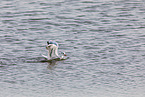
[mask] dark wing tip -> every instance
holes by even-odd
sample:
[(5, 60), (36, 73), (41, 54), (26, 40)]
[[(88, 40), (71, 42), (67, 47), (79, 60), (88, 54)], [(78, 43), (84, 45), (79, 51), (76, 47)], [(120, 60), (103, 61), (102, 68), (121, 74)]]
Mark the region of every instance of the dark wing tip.
[(47, 41), (48, 46), (49, 45), (49, 41)]

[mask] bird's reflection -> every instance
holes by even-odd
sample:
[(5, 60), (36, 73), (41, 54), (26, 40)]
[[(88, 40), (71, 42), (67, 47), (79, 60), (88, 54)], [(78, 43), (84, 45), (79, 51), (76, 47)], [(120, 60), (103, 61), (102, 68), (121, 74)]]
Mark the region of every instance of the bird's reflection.
[(55, 60), (51, 60), (53, 61), (49, 61), (48, 64), (47, 68), (51, 70), (53, 70), (57, 64), (59, 62)]
[(40, 62), (44, 62), (42, 63), (47, 62), (48, 64), (47, 68), (50, 69), (54, 69), (55, 67), (58, 63), (58, 62), (63, 61), (69, 58), (68, 56), (67, 58), (63, 59), (58, 58), (51, 60), (47, 60), (47, 59), (39, 61)]

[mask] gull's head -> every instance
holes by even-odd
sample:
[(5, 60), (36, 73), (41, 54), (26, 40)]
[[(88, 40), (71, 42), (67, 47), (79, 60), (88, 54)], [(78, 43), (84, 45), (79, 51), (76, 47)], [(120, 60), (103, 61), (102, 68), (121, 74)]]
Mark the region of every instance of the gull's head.
[(52, 40), (48, 41), (47, 40), (47, 44), (46, 49), (49, 50), (53, 48), (57, 48), (58, 46), (58, 44), (54, 41), (50, 41)]
[(64, 51), (63, 53), (62, 51), (63, 56), (67, 56)]
[(50, 41), (52, 40), (48, 41), (47, 42), (48, 46), (49, 45), (53, 44), (57, 46), (58, 48), (58, 43), (54, 41)]

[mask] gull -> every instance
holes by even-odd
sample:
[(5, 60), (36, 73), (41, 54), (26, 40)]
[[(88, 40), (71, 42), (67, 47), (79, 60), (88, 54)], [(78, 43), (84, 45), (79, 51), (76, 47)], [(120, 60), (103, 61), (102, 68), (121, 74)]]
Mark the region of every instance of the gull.
[(63, 55), (61, 56), (58, 55), (58, 48), (59, 46), (57, 42), (53, 41), (49, 40), (51, 41), (47, 41), (47, 45), (46, 48), (48, 52), (48, 56), (42, 55), (42, 56), (48, 60), (59, 59), (64, 59), (64, 56), (66, 56), (65, 52), (62, 52)]

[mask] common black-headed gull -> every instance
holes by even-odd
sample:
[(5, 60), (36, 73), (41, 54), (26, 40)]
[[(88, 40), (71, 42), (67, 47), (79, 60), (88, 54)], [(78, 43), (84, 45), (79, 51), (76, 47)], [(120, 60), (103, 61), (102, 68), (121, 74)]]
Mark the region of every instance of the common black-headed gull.
[(59, 59), (63, 59), (64, 57), (65, 56), (66, 56), (65, 52), (61, 53), (64, 55), (60, 56), (58, 54), (58, 48), (59, 46), (57, 42), (53, 41), (49, 40), (51, 41), (47, 41), (47, 45), (46, 48), (48, 51), (48, 56), (42, 55), (44, 57), (48, 60)]

